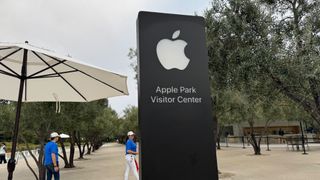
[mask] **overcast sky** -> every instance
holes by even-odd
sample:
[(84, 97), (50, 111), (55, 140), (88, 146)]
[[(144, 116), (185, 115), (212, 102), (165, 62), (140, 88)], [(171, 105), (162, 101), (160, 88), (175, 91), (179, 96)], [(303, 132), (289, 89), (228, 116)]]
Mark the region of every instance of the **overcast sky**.
[(136, 48), (136, 20), (139, 10), (152, 11), (170, 13), (177, 13), (189, 15), (197, 14), (201, 15), (205, 9), (209, 7), (211, 0), (22, 0), (0, 0), (0, 42), (23, 42), (27, 39), (30, 44), (49, 49), (61, 54), (69, 55), (84, 62), (118, 73), (128, 76), (128, 80), (129, 96), (110, 98), (110, 105), (121, 115), (124, 108), (130, 105), (137, 105), (137, 89), (136, 82), (133, 78), (134, 74), (130, 66), (130, 62), (127, 56), (130, 47)]

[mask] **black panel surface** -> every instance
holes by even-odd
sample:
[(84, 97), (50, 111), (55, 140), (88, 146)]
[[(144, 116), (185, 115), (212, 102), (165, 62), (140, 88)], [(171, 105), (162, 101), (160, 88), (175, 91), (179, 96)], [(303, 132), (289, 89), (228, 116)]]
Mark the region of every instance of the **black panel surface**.
[[(205, 43), (204, 19), (201, 17), (176, 15), (146, 12), (140, 12), (138, 17), (137, 26), (138, 39), (139, 93), (139, 126), (141, 134), (140, 153), (140, 162), (141, 168), (140, 175), (140, 179), (145, 180), (214, 180), (218, 179), (215, 145), (215, 141), (213, 131), (212, 109), (211, 105), (208, 72), (208, 58)], [(184, 52), (190, 61), (186, 68), (182, 70), (175, 68), (167, 70), (161, 63), (157, 55), (157, 45), (160, 40), (165, 39), (173, 40), (178, 34), (178, 37), (174, 40), (182, 40), (187, 42)], [(175, 49), (171, 48), (171, 52), (176, 53)], [(186, 97), (187, 103), (181, 100)]]

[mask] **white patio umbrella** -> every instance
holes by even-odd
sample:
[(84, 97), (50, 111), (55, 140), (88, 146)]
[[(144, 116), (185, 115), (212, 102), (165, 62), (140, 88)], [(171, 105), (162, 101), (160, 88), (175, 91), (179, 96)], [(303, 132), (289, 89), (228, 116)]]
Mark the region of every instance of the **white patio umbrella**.
[(60, 138), (65, 139), (69, 138), (71, 137), (67, 134), (62, 133), (61, 135), (60, 133)]
[(128, 95), (126, 80), (126, 76), (119, 75), (81, 62), (70, 57), (61, 55), (51, 51), (33, 46), (27, 43), (0, 43), (0, 99), (17, 101), (16, 117), (12, 142), (11, 158), (8, 163), (8, 179), (11, 180), (15, 166), (15, 156), (19, 125), (21, 102), (40, 102), (44, 101), (67, 102), (86, 102), (114, 96)]

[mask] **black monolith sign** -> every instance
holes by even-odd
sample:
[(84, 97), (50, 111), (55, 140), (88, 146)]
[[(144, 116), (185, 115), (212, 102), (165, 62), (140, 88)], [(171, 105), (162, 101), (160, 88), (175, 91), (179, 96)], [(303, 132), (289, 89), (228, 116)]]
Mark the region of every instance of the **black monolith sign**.
[(140, 179), (145, 180), (218, 180), (216, 155), (211, 102), (208, 73), (208, 59), (205, 36), (204, 19), (201, 17), (165, 14), (148, 12), (140, 12), (138, 17), (137, 26), (138, 39), (139, 93), (139, 126), (141, 135), (140, 158), (141, 171), (140, 172)]

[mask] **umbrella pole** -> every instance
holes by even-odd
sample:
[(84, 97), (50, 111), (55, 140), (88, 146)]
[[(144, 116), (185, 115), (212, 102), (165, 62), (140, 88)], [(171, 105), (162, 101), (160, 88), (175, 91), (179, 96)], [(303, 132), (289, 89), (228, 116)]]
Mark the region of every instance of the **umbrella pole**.
[(26, 71), (27, 59), (27, 55), (28, 51), (25, 49), (24, 51), (22, 67), (21, 72), (20, 83), (18, 100), (16, 110), (16, 116), (15, 120), (14, 131), (12, 141), (11, 157), (9, 161), (8, 162), (7, 168), (8, 172), (8, 180), (12, 180), (13, 178), (13, 173), (15, 169), (16, 163), (15, 156), (17, 143), (19, 127), (20, 115), (21, 113), (22, 99), (25, 81), (26, 79)]

